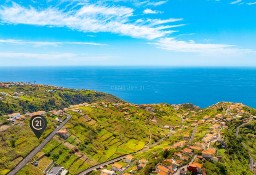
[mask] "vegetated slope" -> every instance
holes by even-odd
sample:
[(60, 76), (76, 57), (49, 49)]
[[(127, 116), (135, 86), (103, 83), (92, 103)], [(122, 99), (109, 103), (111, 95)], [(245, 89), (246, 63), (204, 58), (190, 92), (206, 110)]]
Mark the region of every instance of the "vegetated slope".
[[(182, 152), (184, 148), (188, 148), (199, 143), (217, 149), (216, 156), (221, 158), (218, 162), (205, 159), (196, 160), (203, 165), (203, 169), (209, 174), (225, 174), (229, 175), (252, 174), (249, 168), (250, 156), (255, 160), (255, 119), (256, 113), (255, 109), (247, 107), (241, 104), (227, 103), (220, 103), (204, 109), (199, 108), (190, 104), (176, 105), (163, 104), (145, 105), (136, 105), (124, 102), (110, 95), (91, 91), (63, 89), (55, 87), (27, 85), (25, 86), (16, 85), (8, 88), (0, 88), (0, 92), (4, 92), (6, 94), (1, 96), (3, 104), (8, 104), (2, 112), (3, 114), (8, 113), (9, 107), (13, 107), (12, 112), (22, 112), (42, 110), (48, 111), (54, 109), (59, 109), (74, 104), (89, 102), (81, 105), (75, 105), (64, 111), (71, 114), (72, 118), (64, 127), (68, 132), (69, 136), (67, 140), (63, 139), (56, 135), (34, 159), (43, 156), (39, 163), (39, 168), (29, 164), (19, 172), (20, 175), (27, 174), (42, 174), (45, 167), (53, 161), (58, 165), (62, 166), (69, 170), (69, 174), (76, 174), (96, 164), (127, 154), (134, 153), (135, 161), (142, 159), (147, 159), (148, 163), (143, 169), (134, 172), (134, 174), (149, 174), (155, 171), (157, 164), (162, 163), (165, 158), (179, 160), (176, 153)], [(7, 129), (0, 133), (0, 144), (1, 148), (0, 155), (0, 174), (5, 174), (9, 171), (37, 145), (41, 142), (45, 135), (38, 141), (28, 127), (29, 116), (25, 121), (19, 121), (15, 125), (9, 124)], [(49, 122), (49, 127), (45, 134), (46, 135), (58, 126), (57, 118), (63, 117), (48, 113), (46, 117)], [(214, 135), (218, 136), (219, 132), (221, 135), (221, 139), (214, 139), (208, 143), (205, 139), (209, 136)], [(188, 164), (193, 156), (191, 154), (189, 160), (180, 160), (182, 166)], [(173, 146), (182, 141), (186, 141), (185, 145), (177, 147)], [(200, 157), (202, 152), (193, 152)], [(239, 125), (240, 129), (238, 135), (236, 135)], [(95, 174), (100, 174), (100, 171), (96, 171)], [(111, 169), (111, 164), (106, 168)], [(130, 172), (130, 168), (125, 172)], [(145, 151), (135, 153), (141, 150)], [(149, 145), (151, 149), (147, 149)]]
[[(181, 125), (181, 120), (179, 116), (179, 111), (175, 111), (173, 106), (164, 104), (154, 105), (134, 105), (127, 103), (117, 103), (99, 102), (71, 108), (69, 112), (72, 116), (71, 120), (65, 127), (69, 132), (69, 138), (64, 140), (56, 136), (42, 151), (48, 158), (69, 170), (70, 174), (76, 174), (91, 166), (123, 155), (136, 152), (157, 141), (165, 137), (169, 134), (169, 129), (166, 129), (162, 126), (167, 125), (172, 126), (177, 125)], [(31, 171), (32, 167), (26, 166), (20, 174)]]
[(62, 109), (70, 105), (82, 103), (87, 102), (91, 103), (92, 102), (102, 101), (117, 102), (121, 100), (111, 95), (105, 93), (97, 92), (89, 90), (76, 90), (72, 89), (60, 88), (52, 86), (34, 85), (20, 85), (17, 83), (8, 83), (8, 87), (0, 87), (0, 116), (3, 115), (18, 112), (22, 113), (39, 111), (40, 110), (49, 111), (55, 109)]

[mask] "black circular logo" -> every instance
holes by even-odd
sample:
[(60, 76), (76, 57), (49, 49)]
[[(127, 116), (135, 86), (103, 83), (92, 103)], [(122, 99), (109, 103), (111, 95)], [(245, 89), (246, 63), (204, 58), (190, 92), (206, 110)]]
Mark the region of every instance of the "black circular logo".
[(46, 128), (47, 126), (47, 122), (45, 117), (41, 116), (33, 116), (32, 118), (31, 116), (30, 125), (30, 126), (35, 135), (39, 138), (42, 134)]
[(33, 129), (38, 130), (42, 130), (44, 128), (45, 124), (45, 122), (41, 116), (38, 116), (32, 119), (32, 125)]

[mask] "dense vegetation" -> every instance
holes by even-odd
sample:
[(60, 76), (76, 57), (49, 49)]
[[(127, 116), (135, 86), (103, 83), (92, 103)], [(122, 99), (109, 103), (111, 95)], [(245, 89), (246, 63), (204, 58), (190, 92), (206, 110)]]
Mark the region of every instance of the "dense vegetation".
[(0, 116), (3, 115), (18, 112), (22, 113), (39, 111), (40, 110), (49, 111), (55, 109), (62, 109), (71, 105), (76, 104), (87, 102), (91, 103), (98, 101), (105, 101), (116, 102), (121, 100), (111, 95), (103, 93), (93, 91), (89, 90), (78, 90), (59, 88), (51, 86), (27, 85), (25, 86), (15, 85), (7, 88), (3, 87), (0, 87)]

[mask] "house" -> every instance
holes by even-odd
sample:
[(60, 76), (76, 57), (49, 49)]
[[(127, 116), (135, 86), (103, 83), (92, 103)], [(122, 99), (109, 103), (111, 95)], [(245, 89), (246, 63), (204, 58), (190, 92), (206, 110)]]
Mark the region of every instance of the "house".
[(50, 114), (57, 116), (63, 115), (65, 113), (61, 110), (57, 110), (59, 111), (54, 110), (50, 112), (52, 113)]
[(101, 175), (115, 175), (115, 172), (110, 170), (104, 169), (101, 171)]
[(63, 139), (65, 140), (69, 137), (67, 129), (64, 129), (57, 131), (57, 135), (58, 135)]
[(156, 168), (156, 172), (160, 175), (169, 175), (171, 172), (168, 168), (162, 165), (158, 165)]
[(133, 156), (129, 155), (128, 154), (125, 158), (125, 162), (128, 163), (129, 163), (133, 160)]
[(140, 162), (138, 163), (143, 164), (147, 164), (148, 161), (146, 159), (142, 159), (138, 161)]
[(115, 171), (120, 171), (118, 172), (122, 171), (122, 165), (118, 163), (114, 163), (112, 166), (112, 170)]
[(185, 155), (184, 155), (180, 152), (178, 152), (173, 154), (176, 155), (178, 157), (179, 157), (180, 160), (185, 160), (185, 161), (189, 159), (189, 157)]
[(148, 161), (146, 159), (143, 159), (139, 160), (138, 170), (139, 169), (141, 169), (145, 167)]
[(10, 114), (8, 115), (9, 119), (14, 119), (12, 120), (19, 119), (21, 115), (20, 113), (19, 113), (12, 113), (14, 114)]
[(182, 141), (178, 142), (172, 145), (172, 148), (176, 149), (174, 148), (176, 148), (185, 146), (186, 142), (187, 141)]
[(215, 136), (212, 134), (207, 134), (203, 139), (204, 142), (207, 143), (212, 142), (210, 141), (214, 140)]
[(135, 165), (132, 169), (132, 171), (137, 171), (138, 169), (137, 165), (136, 167)]
[(69, 172), (67, 170), (62, 167), (54, 167), (46, 174), (49, 175), (65, 175)]
[(193, 155), (193, 150), (188, 148), (184, 148), (182, 151), (183, 153), (189, 155)]
[(205, 158), (211, 158), (215, 155), (216, 151), (216, 149), (212, 148), (208, 148), (210, 149), (203, 150), (202, 153), (202, 157)]
[(191, 149), (195, 151), (202, 151), (203, 150), (202, 147), (198, 146), (190, 146), (190, 150)]
[(178, 152), (174, 153), (175, 156), (182, 157), (182, 153), (181, 152)]
[(192, 172), (195, 173), (201, 173), (202, 171), (202, 167), (203, 165), (199, 163), (194, 162), (194, 163), (189, 164), (187, 169)]
[(179, 163), (173, 159), (165, 159), (163, 162), (163, 164), (168, 166), (168, 168), (174, 171), (176, 171), (179, 165)]

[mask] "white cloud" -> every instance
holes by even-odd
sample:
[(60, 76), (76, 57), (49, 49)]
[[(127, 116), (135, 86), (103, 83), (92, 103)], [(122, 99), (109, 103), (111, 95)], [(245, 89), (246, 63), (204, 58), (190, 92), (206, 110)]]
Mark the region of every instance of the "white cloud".
[(242, 0), (236, 0), (230, 3), (231, 4), (234, 5), (232, 4), (237, 4), (242, 2)]
[[(12, 5), (14, 6), (9, 7), (5, 6), (0, 8), (0, 20), (2, 23), (17, 24), (22, 24), (43, 26), (66, 27), (76, 30), (87, 32), (109, 32), (132, 37), (138, 38), (142, 38), (150, 40), (166, 36), (168, 34), (172, 31), (161, 30), (161, 28), (156, 28), (151, 25), (141, 24), (137, 24), (130, 21), (129, 17), (133, 16), (133, 9), (125, 7), (112, 7), (102, 6), (88, 5), (76, 10), (65, 12), (55, 8), (48, 8), (43, 10), (39, 10), (32, 7), (26, 8), (21, 6), (17, 4)], [(156, 25), (161, 25), (173, 22), (179, 21), (182, 19), (169, 19), (167, 20), (151, 20)]]
[(150, 4), (154, 6), (159, 6), (164, 4), (168, 2), (167, 0), (165, 1), (160, 1), (153, 3)]
[(22, 40), (6, 39), (0, 39), (0, 44), (7, 44), (24, 45), (28, 45), (39, 46), (37, 47), (42, 46), (52, 46), (69, 45), (86, 45), (101, 46), (105, 46), (106, 44), (90, 42), (59, 42), (43, 41), (30, 41)]
[(156, 1), (147, 0), (143, 1), (137, 0), (139, 1), (135, 1), (134, 4), (137, 6), (160, 6), (168, 2), (168, 0)]
[(186, 25), (184, 24), (180, 24), (176, 25), (168, 25), (157, 27), (155, 28), (163, 30), (166, 29), (176, 28), (181, 27)]
[(145, 14), (154, 14), (163, 13), (161, 12), (150, 9), (146, 9), (142, 12)]
[(152, 26), (160, 25), (168, 23), (176, 22), (184, 20), (181, 18), (170, 18), (165, 20), (157, 19), (150, 19), (147, 21), (151, 23), (149, 24)]
[(147, 5), (152, 6), (159, 6), (164, 4), (168, 2), (167, 0), (163, 1), (159, 1), (153, 2), (148, 2)]
[(91, 15), (100, 15), (98, 14), (110, 16), (125, 17), (132, 16), (133, 14), (133, 9), (125, 7), (113, 7), (107, 8), (109, 7), (104, 7), (92, 5), (87, 5), (89, 6), (85, 6), (80, 9), (79, 10), (76, 15), (78, 16)]
[(234, 56), (248, 54), (256, 54), (256, 52), (252, 50), (248, 49), (240, 49), (233, 45), (219, 44), (205, 44), (197, 43), (193, 41), (180, 41), (173, 38), (163, 38), (153, 44), (157, 45), (157, 47), (162, 49), (175, 52), (194, 53), (198, 53), (204, 55), (211, 56), (215, 56), (217, 55), (222, 56), (226, 55), (230, 56)]

